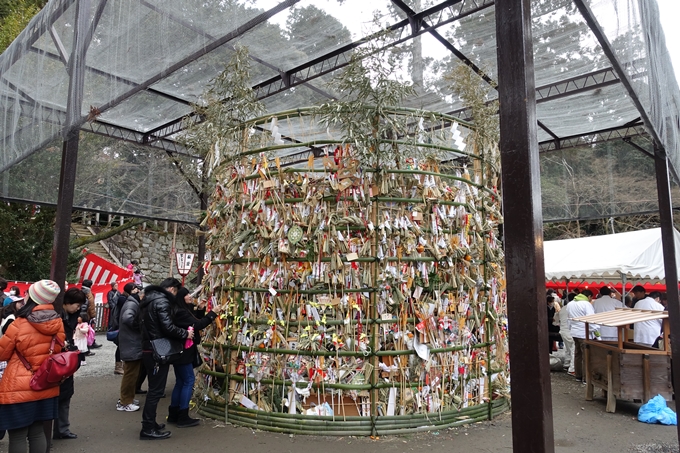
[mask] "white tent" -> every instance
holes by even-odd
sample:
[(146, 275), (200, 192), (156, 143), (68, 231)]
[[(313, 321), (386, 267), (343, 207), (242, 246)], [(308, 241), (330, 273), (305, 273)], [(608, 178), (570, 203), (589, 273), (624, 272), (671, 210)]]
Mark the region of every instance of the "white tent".
[[(665, 279), (661, 235), (661, 228), (599, 236), (544, 242), (545, 272), (547, 280), (580, 279), (612, 281), (622, 279), (629, 280), (659, 281)], [(676, 261), (680, 256), (680, 233), (674, 229)]]

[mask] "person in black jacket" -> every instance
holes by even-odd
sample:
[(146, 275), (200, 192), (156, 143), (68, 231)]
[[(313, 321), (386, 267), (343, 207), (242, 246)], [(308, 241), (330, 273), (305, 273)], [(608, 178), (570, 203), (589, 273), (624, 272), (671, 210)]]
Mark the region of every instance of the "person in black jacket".
[(178, 292), (176, 298), (176, 305), (181, 308), (175, 313), (174, 320), (175, 325), (186, 329), (193, 328), (194, 336), (192, 346), (184, 351), (180, 358), (172, 364), (176, 379), (176, 383), (172, 393), (167, 422), (176, 424), (178, 428), (197, 426), (200, 421), (189, 416), (189, 405), (193, 390), (193, 386), (195, 381), (194, 368), (198, 354), (197, 346), (201, 341), (200, 331), (210, 325), (218, 316), (221, 311), (219, 305), (206, 314), (204, 309), (195, 311), (193, 306), (190, 302), (191, 296), (186, 288), (182, 287)]
[(142, 338), (139, 313), (139, 307), (140, 301), (137, 295), (138, 291), (134, 283), (127, 283), (124, 288), (124, 292), (127, 296), (118, 313), (118, 345), (120, 353), (120, 358), (123, 362), (124, 369), (120, 389), (120, 398), (117, 405), (117, 410), (130, 412), (137, 411), (139, 407), (134, 398), (139, 371), (142, 366)]
[(164, 439), (170, 437), (171, 432), (162, 430), (156, 422), (157, 407), (166, 386), (169, 364), (158, 364), (154, 359), (151, 340), (163, 338), (169, 338), (183, 341), (189, 338), (193, 338), (193, 333), (174, 324), (173, 317), (179, 309), (175, 301), (175, 297), (182, 284), (176, 279), (168, 278), (162, 282), (160, 286), (149, 286), (145, 288), (145, 296), (140, 305), (142, 325), (142, 360), (147, 373), (148, 385), (148, 392), (142, 415), (142, 428), (139, 439), (146, 440)]
[[(74, 331), (78, 323), (78, 319), (81, 305), (85, 303), (86, 299), (86, 294), (81, 290), (77, 288), (70, 288), (64, 294), (62, 317), (66, 338), (66, 350), (78, 350), (77, 346), (74, 345), (73, 338)], [(71, 398), (74, 394), (74, 377), (70, 375), (60, 386), (60, 392), (58, 402), (58, 417), (55, 421), (52, 435), (53, 439), (76, 439), (78, 436), (70, 431), (69, 415)], [(84, 354), (80, 354), (80, 361), (85, 359)]]
[[(127, 299), (132, 293), (128, 292), (127, 289), (131, 289), (135, 293), (138, 291), (133, 283), (129, 283), (125, 285), (122, 293), (116, 291), (115, 297), (108, 303), (110, 311), (109, 313), (110, 317), (108, 324), (107, 330), (119, 330), (119, 323), (121, 311), (123, 305)], [(122, 361), (118, 339), (113, 342), (116, 344), (114, 374), (119, 375), (124, 375), (124, 366)], [(108, 294), (111, 295), (111, 290)]]

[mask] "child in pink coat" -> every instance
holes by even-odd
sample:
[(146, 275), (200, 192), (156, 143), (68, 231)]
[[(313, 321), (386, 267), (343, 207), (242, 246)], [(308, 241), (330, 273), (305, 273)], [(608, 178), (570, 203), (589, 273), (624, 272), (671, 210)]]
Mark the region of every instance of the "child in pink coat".
[[(78, 324), (74, 330), (74, 334), (73, 343), (78, 349), (81, 353), (86, 353), (88, 350), (88, 335), (90, 327), (88, 322), (87, 315), (82, 315), (78, 317)], [(85, 365), (87, 361), (82, 360), (80, 365)]]

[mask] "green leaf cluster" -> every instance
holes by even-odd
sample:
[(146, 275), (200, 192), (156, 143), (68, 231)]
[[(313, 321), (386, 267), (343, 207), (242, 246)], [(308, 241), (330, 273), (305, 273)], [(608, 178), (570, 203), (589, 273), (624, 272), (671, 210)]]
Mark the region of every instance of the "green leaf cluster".
[[(55, 210), (51, 208), (14, 203), (0, 203), (0, 225), (3, 225), (0, 237), (0, 275), (7, 280), (34, 281), (46, 278), (50, 275), (51, 255), (52, 251)], [(69, 258), (67, 265), (72, 280), (73, 280), (79, 257), (77, 253), (73, 253)]]
[(409, 128), (409, 124), (418, 123), (418, 116), (395, 116), (391, 114), (394, 108), (403, 105), (404, 100), (416, 94), (412, 84), (399, 79), (398, 74), (404, 73), (399, 56), (385, 47), (389, 32), (383, 32), (377, 38), (355, 53), (346, 68), (334, 77), (329, 85), (332, 90), (340, 95), (340, 100), (326, 103), (319, 108), (319, 122), (326, 128), (340, 128), (343, 133), (343, 140), (352, 145), (359, 161), (366, 167), (378, 167), (387, 161), (400, 160), (399, 150), (385, 143), (385, 139), (395, 139), (404, 135)]
[(26, 26), (29, 22), (40, 10), (47, 2), (46, 0), (0, 0), (0, 52), (4, 51)]
[(259, 116), (266, 110), (250, 86), (251, 76), (251, 60), (247, 47), (237, 45), (233, 54), (225, 68), (213, 81), (203, 97), (203, 102), (194, 106), (195, 114), (204, 121), (197, 123), (190, 123), (182, 139), (183, 143), (200, 155), (205, 156), (208, 172), (220, 165), (223, 160), (229, 161), (244, 148), (251, 135), (250, 128), (244, 126), (244, 120)]

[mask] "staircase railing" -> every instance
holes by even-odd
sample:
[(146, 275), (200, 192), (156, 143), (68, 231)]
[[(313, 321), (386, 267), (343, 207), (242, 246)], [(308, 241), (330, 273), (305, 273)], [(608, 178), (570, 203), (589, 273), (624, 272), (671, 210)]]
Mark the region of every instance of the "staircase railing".
[[(92, 234), (96, 234), (100, 232), (103, 225), (105, 225), (109, 227), (116, 223), (123, 224), (124, 222), (124, 216), (120, 215), (111, 215), (96, 213), (83, 212), (82, 217), (82, 223)], [(124, 267), (124, 263), (128, 262), (128, 257), (126, 252), (121, 247), (113, 238), (107, 238), (109, 239), (98, 241), (98, 242), (104, 249), (111, 259), (119, 266)]]

